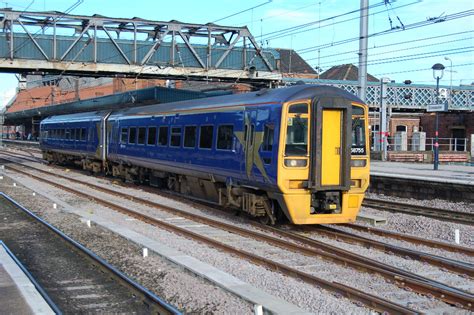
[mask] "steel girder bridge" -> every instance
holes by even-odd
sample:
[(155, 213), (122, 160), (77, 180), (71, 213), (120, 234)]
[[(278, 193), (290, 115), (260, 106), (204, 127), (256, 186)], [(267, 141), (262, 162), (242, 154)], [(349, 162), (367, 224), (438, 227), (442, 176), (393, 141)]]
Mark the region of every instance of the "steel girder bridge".
[(164, 22), (147, 20), (139, 18), (126, 19), (105, 17), (100, 15), (86, 16), (64, 14), (60, 12), (25, 12), (0, 9), (0, 71), (19, 73), (53, 73), (86, 76), (113, 76), (151, 78), (188, 79), (199, 80), (246, 81), (265, 83), (281, 80), (281, 76), (277, 68), (278, 53), (272, 50), (266, 51), (261, 49), (247, 27), (233, 27), (221, 26), (209, 23), (204, 25), (184, 23), (177, 21)]

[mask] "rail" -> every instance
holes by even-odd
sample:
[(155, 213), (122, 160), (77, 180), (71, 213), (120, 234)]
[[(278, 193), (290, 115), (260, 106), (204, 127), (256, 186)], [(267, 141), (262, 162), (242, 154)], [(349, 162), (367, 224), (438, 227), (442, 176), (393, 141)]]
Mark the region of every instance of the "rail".
[(9, 196), (2, 192), (0, 192), (0, 196), (4, 198), (17, 208), (21, 210), (30, 217), (44, 226), (55, 234), (78, 251), (86, 256), (90, 260), (101, 267), (102, 270), (110, 274), (114, 278), (134, 292), (135, 295), (140, 297), (150, 308), (150, 310), (159, 314), (181, 314), (178, 310), (144, 287), (129, 278), (117, 269), (98, 256), (90, 250), (74, 240), (64, 233), (24, 207)]
[(443, 209), (396, 202), (378, 199), (365, 198), (363, 202), (363, 206), (369, 207), (384, 211), (404, 213), (414, 215), (420, 215), (436, 219), (471, 225), (474, 225), (474, 216), (472, 213), (466, 212)]
[(474, 249), (470, 248), (438, 241), (423, 238), (407, 234), (404, 234), (372, 227), (368, 227), (355, 224), (345, 224), (344, 226), (348, 227), (352, 229), (367, 233), (400, 240), (430, 247), (442, 249), (451, 252), (459, 253), (467, 256), (474, 257)]

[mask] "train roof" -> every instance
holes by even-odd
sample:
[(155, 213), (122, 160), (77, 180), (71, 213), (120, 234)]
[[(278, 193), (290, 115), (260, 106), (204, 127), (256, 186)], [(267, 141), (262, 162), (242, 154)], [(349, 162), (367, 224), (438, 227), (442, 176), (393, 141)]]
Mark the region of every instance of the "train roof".
[(62, 115), (58, 115), (49, 117), (41, 121), (42, 125), (44, 123), (64, 123), (90, 121), (98, 121), (102, 119), (106, 114), (108, 112), (100, 111), (96, 111), (92, 112), (88, 112), (72, 114)]
[[(363, 103), (358, 97), (344, 90), (332, 86), (318, 85), (302, 85), (273, 89), (266, 89), (255, 92), (228, 95), (181, 101), (177, 102), (165, 103), (129, 108), (113, 111), (111, 118), (117, 118), (125, 116), (133, 116), (138, 115), (142, 116), (173, 112), (184, 110), (193, 110), (219, 108), (229, 106), (243, 106), (253, 104), (279, 104), (293, 100), (306, 99), (311, 99), (319, 96), (340, 97), (355, 102)], [(55, 116), (42, 120), (46, 123), (53, 123), (70, 122), (88, 120), (98, 120), (108, 113), (106, 112), (97, 111), (84, 113)]]
[(341, 97), (356, 102), (363, 103), (357, 96), (339, 88), (321, 85), (297, 85), (289, 87), (274, 89), (266, 89), (255, 92), (228, 95), (197, 99), (168, 103), (158, 104), (125, 109), (114, 112), (112, 116), (155, 115), (155, 114), (185, 110), (193, 110), (219, 108), (229, 106), (243, 106), (253, 104), (265, 103), (272, 104), (279, 104), (293, 100), (304, 99), (310, 99), (320, 96)]

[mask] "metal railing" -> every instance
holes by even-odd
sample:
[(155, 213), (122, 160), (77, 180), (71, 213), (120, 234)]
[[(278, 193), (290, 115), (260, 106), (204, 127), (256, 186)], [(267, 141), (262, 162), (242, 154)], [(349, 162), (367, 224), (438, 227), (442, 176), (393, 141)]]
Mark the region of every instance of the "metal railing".
[[(387, 150), (389, 151), (434, 151), (435, 138), (426, 138), (424, 148), (423, 150), (423, 141), (418, 138), (411, 137), (407, 137), (405, 141), (398, 137), (387, 137)], [(469, 142), (467, 138), (439, 138), (438, 141), (440, 151), (464, 152), (468, 151)], [(373, 143), (372, 148), (376, 150)], [(373, 139), (374, 143), (376, 141)]]
[[(468, 140), (467, 138), (440, 138), (438, 139), (439, 146), (439, 150), (442, 151), (467, 152)], [(435, 138), (427, 138), (426, 141), (426, 150), (429, 151), (434, 151), (434, 148)]]

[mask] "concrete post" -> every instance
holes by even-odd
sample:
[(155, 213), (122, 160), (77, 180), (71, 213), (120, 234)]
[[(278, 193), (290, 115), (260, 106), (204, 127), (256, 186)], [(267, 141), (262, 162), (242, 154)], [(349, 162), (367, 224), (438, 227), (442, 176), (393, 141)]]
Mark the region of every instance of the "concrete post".
[(390, 80), (389, 78), (383, 77), (381, 78), (380, 97), (380, 126), (379, 128), (381, 149), (382, 153), (382, 159), (384, 162), (387, 158), (387, 140), (388, 142), (387, 135), (388, 128), (387, 119), (387, 85)]
[(362, 101), (366, 102), (367, 75), (367, 70), (368, 38), (368, 22), (369, 10), (368, 8), (369, 4), (369, 0), (360, 0), (360, 21), (359, 60), (358, 83), (358, 96)]

